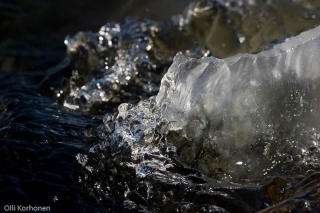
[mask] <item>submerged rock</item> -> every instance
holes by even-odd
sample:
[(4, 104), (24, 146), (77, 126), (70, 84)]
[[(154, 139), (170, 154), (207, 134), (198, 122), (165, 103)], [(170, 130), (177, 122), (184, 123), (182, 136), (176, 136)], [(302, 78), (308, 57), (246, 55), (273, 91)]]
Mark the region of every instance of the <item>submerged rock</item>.
[(198, 0), (191, 4), (183, 16), (179, 16), (178, 21), (188, 34), (192, 36), (205, 45), (215, 57), (222, 58), (228, 57), (240, 53), (257, 53), (265, 49), (265, 46), (274, 41), (280, 39), (297, 34), (312, 28), (318, 25), (320, 20), (319, 4), (314, 1), (299, 1), (277, 0), (266, 1), (262, 0)]

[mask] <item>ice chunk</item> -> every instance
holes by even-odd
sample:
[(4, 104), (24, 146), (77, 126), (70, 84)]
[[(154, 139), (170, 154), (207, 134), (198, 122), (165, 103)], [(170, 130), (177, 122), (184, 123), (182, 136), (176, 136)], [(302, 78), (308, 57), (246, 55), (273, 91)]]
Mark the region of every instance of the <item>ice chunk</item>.
[(63, 96), (59, 93), (57, 97), (62, 100), (65, 107), (87, 111), (93, 113), (103, 113), (116, 110), (119, 104), (125, 102), (135, 103), (140, 100), (157, 94), (160, 84), (161, 77), (171, 63), (173, 57), (178, 51), (182, 51), (190, 55), (202, 57), (203, 53), (207, 53), (202, 45), (199, 44), (175, 26), (164, 22), (157, 22), (146, 19), (132, 18), (127, 18), (123, 23), (108, 23), (101, 28), (99, 33), (85, 32), (81, 32), (71, 38), (66, 39), (67, 51), (70, 58), (75, 67), (70, 78), (69, 83), (70, 87)]
[[(147, 143), (143, 145), (148, 146), (148, 142), (151, 142), (154, 134), (153, 131), (160, 120), (160, 112), (156, 109), (155, 102), (155, 97), (153, 96), (146, 100), (142, 100), (134, 107), (130, 104), (124, 103), (119, 106), (118, 110), (119, 112), (115, 122), (115, 129), (113, 133), (109, 135), (109, 140), (114, 149), (122, 148), (125, 145), (133, 146), (136, 143), (141, 143), (142, 139)], [(147, 140), (149, 136), (151, 139)]]
[[(171, 131), (177, 131), (191, 141), (178, 145), (172, 140), (172, 144), (183, 150), (189, 150), (190, 155), (198, 156), (191, 164), (208, 174), (212, 173), (214, 169), (220, 168), (236, 177), (260, 177), (270, 171), (281, 162), (281, 157), (287, 154), (299, 156), (291, 151), (296, 147), (307, 146), (311, 145), (307, 138), (300, 135), (311, 129), (320, 129), (319, 103), (320, 99), (320, 85), (319, 81), (320, 73), (320, 26), (292, 38), (270, 50), (264, 51), (258, 54), (240, 54), (224, 59), (218, 59), (213, 57), (198, 59), (190, 58), (183, 55), (177, 55), (174, 59), (172, 66), (162, 80), (160, 90), (156, 98), (157, 105), (162, 109), (163, 121), (171, 123)], [(203, 160), (199, 160), (205, 154)]]

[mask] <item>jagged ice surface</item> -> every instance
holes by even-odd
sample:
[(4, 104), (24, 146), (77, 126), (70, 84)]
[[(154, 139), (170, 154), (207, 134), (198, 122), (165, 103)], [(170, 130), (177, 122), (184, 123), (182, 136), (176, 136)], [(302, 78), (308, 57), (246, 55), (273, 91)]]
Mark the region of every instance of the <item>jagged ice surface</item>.
[(204, 47), (191, 39), (173, 23), (157, 22), (146, 19), (132, 18), (127, 18), (124, 22), (120, 23), (112, 22), (102, 26), (98, 33), (88, 32), (81, 32), (71, 38), (64, 40), (67, 47), (68, 56), (74, 65), (74, 69), (69, 80), (69, 88), (58, 89), (57, 98), (63, 100), (64, 106), (73, 109), (80, 109), (86, 111), (105, 113), (117, 108), (120, 103), (126, 102), (135, 103), (140, 100), (151, 96), (157, 94), (161, 78), (163, 74), (171, 64), (172, 58), (176, 52), (181, 51), (193, 56), (201, 56), (206, 53)]
[[(190, 160), (190, 164), (210, 175), (219, 167), (235, 177), (260, 177), (266, 174), (275, 167), (288, 161), (296, 161), (298, 165), (314, 162), (318, 155), (313, 151), (318, 149), (317, 129), (320, 129), (319, 117), (320, 37), (320, 29), (319, 27), (303, 33), (296, 37), (292, 38), (270, 50), (255, 55), (249, 54), (241, 54), (225, 59), (209, 58), (205, 57), (199, 60), (181, 55), (176, 56), (171, 67), (162, 80), (160, 90), (156, 98), (157, 104), (163, 110), (162, 121), (170, 123), (172, 131), (176, 131), (182, 136), (188, 139), (183, 145), (179, 141), (180, 154), (196, 156)], [(172, 145), (177, 145), (175, 141), (171, 140)], [(202, 152), (208, 152), (205, 157)]]

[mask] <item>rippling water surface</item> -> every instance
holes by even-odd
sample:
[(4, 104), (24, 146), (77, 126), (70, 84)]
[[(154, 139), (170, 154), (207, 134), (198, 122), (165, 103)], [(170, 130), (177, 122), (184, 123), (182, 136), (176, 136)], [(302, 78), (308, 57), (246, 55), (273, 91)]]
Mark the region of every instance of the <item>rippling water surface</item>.
[[(7, 205), (50, 206), (52, 212), (316, 212), (320, 211), (319, 176), (319, 147), (317, 77), (318, 69), (312, 65), (309, 71), (314, 75), (312, 83), (298, 80), (285, 70), (291, 67), (294, 73), (299, 73), (304, 63), (315, 64), (317, 51), (312, 51), (318, 43), (300, 49), (289, 45), (287, 60), (271, 61), (266, 55), (294, 36), (318, 26), (320, 22), (320, 4), (312, 0), (247, 1), (211, 0), (164, 2), (135, 1), (99, 2), (94, 4), (85, 1), (65, 3), (17, 1), (0, 3), (2, 21), (1, 28), (5, 32), (0, 38), (1, 70), (0, 79), (0, 207), (4, 211)], [(251, 68), (243, 58), (232, 64), (237, 57), (226, 59), (233, 66), (228, 72), (219, 70), (221, 60), (206, 57), (226, 58), (239, 53), (256, 54), (265, 50), (269, 51), (256, 56), (265, 63), (283, 70), (272, 69), (270, 76), (266, 67)], [(261, 82), (262, 87), (255, 86), (259, 80), (257, 73), (266, 73)], [(33, 22), (40, 16), (45, 22)], [(278, 81), (268, 80), (273, 75)], [(301, 44), (307, 43), (302, 36)], [(214, 83), (218, 77), (220, 83)], [(71, 14), (70, 19), (63, 19)]]

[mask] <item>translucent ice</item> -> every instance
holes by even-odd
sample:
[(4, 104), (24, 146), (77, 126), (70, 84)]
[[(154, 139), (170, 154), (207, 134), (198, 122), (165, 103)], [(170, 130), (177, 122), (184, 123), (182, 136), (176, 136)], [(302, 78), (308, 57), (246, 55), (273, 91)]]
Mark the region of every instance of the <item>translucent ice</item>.
[(180, 156), (185, 156), (189, 163), (208, 174), (213, 174), (218, 168), (236, 177), (259, 177), (272, 171), (283, 172), (283, 167), (279, 170), (275, 169), (286, 159), (300, 161), (299, 166), (312, 158), (317, 159), (317, 155), (310, 157), (310, 149), (318, 144), (311, 139), (320, 127), (319, 103), (320, 99), (319, 87), (320, 67), (320, 26), (292, 38), (270, 50), (255, 54), (240, 54), (224, 59), (218, 59), (213, 57), (198, 59), (190, 58), (183, 55), (177, 55), (174, 59), (172, 66), (162, 80), (160, 90), (156, 98), (157, 105), (162, 109), (162, 122), (170, 122), (170, 129), (188, 140), (168, 140), (171, 145), (177, 146)]
[[(104, 117), (104, 124), (96, 130), (102, 150), (110, 147), (113, 156), (127, 156), (132, 160), (138, 176), (145, 176), (156, 168), (162, 171), (162, 164), (153, 164), (145, 160), (145, 155), (163, 159), (165, 150), (176, 152), (187, 165), (200, 170), (209, 176), (220, 179), (241, 178), (257, 178), (278, 173), (303, 171), (303, 167), (314, 167), (318, 160), (319, 126), (318, 76), (319, 29), (315, 29), (290, 39), (280, 39), (268, 46), (269, 50), (255, 55), (249, 54), (242, 54), (221, 60), (213, 57), (198, 59), (190, 58), (179, 53), (174, 59), (172, 66), (162, 80), (161, 89), (157, 96), (141, 102), (136, 106), (131, 104), (157, 93), (160, 79), (177, 48), (171, 49), (178, 40), (181, 32), (202, 32), (197, 30), (191, 30), (187, 26), (198, 26), (207, 19), (212, 24), (212, 19), (203, 18), (213, 15), (204, 11), (214, 11), (220, 4), (209, 4), (216, 1), (197, 1), (205, 3), (194, 7), (194, 11), (200, 11), (203, 17), (191, 12), (190, 18), (179, 16), (173, 18), (173, 28), (160, 23), (140, 20), (136, 23), (130, 19), (121, 24), (110, 23), (101, 28), (99, 34), (80, 34), (68, 43), (68, 50), (78, 64), (70, 79), (70, 94), (64, 101), (65, 106), (102, 112), (114, 112), (115, 106), (124, 102), (130, 103), (120, 105), (118, 115), (113, 118)], [(301, 31), (302, 28), (286, 31), (276, 28), (274, 36), (261, 29), (258, 34), (250, 33), (237, 28), (236, 32), (242, 32), (236, 40), (243, 46), (235, 52), (254, 52), (259, 51), (276, 38), (283, 38)], [(217, 34), (211, 34), (208, 40), (204, 32), (208, 47), (214, 41), (220, 45), (214, 47), (223, 53)], [(81, 58), (83, 47), (91, 57)], [(166, 36), (162, 39), (161, 32), (168, 32), (178, 36)], [(248, 35), (255, 35), (251, 38), (259, 43), (255, 46)], [(221, 39), (225, 37), (220, 30), (216, 30)], [(197, 43), (189, 50), (199, 49)], [(209, 28), (205, 23), (201, 28), (205, 29)], [(313, 26), (314, 22), (309, 22), (308, 27)], [(249, 20), (256, 20), (254, 15)], [(204, 8), (203, 13), (198, 8)], [(265, 27), (271, 26), (266, 22)], [(213, 51), (216, 56), (220, 55)], [(297, 26), (308, 26), (303, 24)]]
[[(63, 104), (67, 107), (73, 109), (78, 109), (91, 112), (102, 113), (113, 111), (121, 103), (126, 102), (135, 103), (140, 100), (157, 94), (160, 84), (161, 77), (171, 63), (173, 57), (178, 51), (182, 51), (189, 55), (202, 57), (204, 48), (195, 42), (175, 26), (164, 22), (157, 22), (146, 19), (131, 18), (127, 18), (123, 23), (108, 23), (102, 27), (98, 33), (86, 32), (80, 32), (75, 36), (65, 40), (67, 48), (68, 55), (75, 66), (69, 81), (70, 88), (65, 93), (67, 94)], [(57, 97), (61, 96), (60, 92)]]

